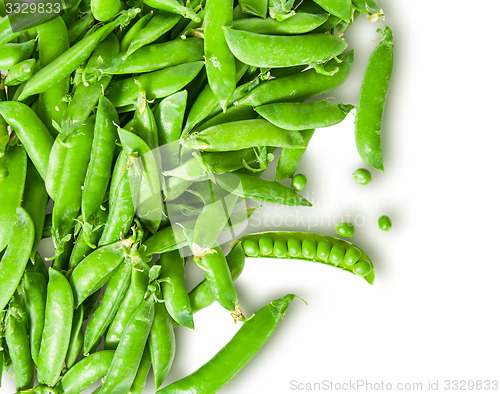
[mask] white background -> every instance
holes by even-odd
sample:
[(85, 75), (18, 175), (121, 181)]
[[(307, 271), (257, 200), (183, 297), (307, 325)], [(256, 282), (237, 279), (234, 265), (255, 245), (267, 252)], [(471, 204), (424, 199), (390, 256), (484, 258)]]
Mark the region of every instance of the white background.
[[(275, 334), (257, 356), (221, 393), (292, 393), (291, 380), (302, 383), (328, 381), (347, 383), (351, 380), (367, 380), (372, 383), (422, 383), (426, 393), (428, 381), (439, 381), (441, 393), (447, 379), (500, 380), (500, 325), (498, 317), (500, 262), (498, 258), (500, 206), (498, 180), (500, 91), (498, 56), (498, 1), (429, 1), (379, 0), (395, 36), (395, 65), (383, 128), (385, 173), (374, 173), (373, 183), (363, 187), (352, 182), (351, 172), (363, 165), (354, 146), (352, 115), (341, 126), (316, 131), (300, 168), (310, 181), (304, 193), (316, 207), (287, 209), (269, 205), (259, 211), (255, 221), (258, 230), (288, 228), (334, 235), (334, 225), (343, 218), (355, 219), (359, 223), (353, 240), (370, 255), (376, 268), (376, 282), (372, 287), (359, 278), (331, 267), (302, 261), (262, 259), (249, 259), (237, 285), (242, 306), (250, 313), (289, 292), (302, 296), (308, 304), (295, 300)], [(226, 311), (215, 305), (195, 315), (196, 330), (176, 329), (178, 351), (168, 382), (181, 378), (209, 360), (232, 336), (237, 329)], [(376, 27), (361, 16), (345, 37), (356, 53), (355, 65), (349, 81), (331, 95), (345, 103), (357, 104), (359, 87), (370, 52), (376, 44)], [(377, 217), (387, 213), (393, 218), (393, 229), (386, 234), (377, 228)], [(188, 272), (191, 286), (202, 275), (192, 267)], [(2, 392), (13, 392), (11, 379), (4, 379)], [(276, 220), (266, 223), (264, 217)]]

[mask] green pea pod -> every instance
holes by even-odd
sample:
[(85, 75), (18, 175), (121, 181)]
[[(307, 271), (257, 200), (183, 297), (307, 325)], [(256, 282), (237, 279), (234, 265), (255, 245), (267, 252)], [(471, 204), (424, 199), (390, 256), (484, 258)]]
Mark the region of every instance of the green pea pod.
[(217, 114), (193, 129), (194, 132), (203, 130), (220, 124), (239, 121), (246, 120), (254, 119), (258, 118), (258, 114), (255, 111), (253, 107), (247, 106), (231, 106), (224, 112)]
[(68, 151), (68, 144), (64, 142), (64, 137), (61, 133), (55, 140), (50, 151), (45, 180), (45, 186), (48, 194), (54, 202), (58, 200), (58, 195), (62, 174), (64, 173), (65, 167), (64, 165), (66, 156)]
[[(276, 179), (277, 181), (289, 178), (291, 178), (295, 173), (303, 155), (305, 154), (306, 148), (295, 149), (283, 148), (280, 154), (276, 169)], [(312, 137), (316, 129), (302, 130), (301, 133), (305, 143), (308, 144)]]
[[(61, 125), (62, 133), (66, 138), (74, 133), (74, 132), (82, 123), (86, 121), (90, 114), (94, 109), (103, 93), (111, 81), (111, 77), (105, 76), (97, 81), (85, 81), (77, 86), (73, 97), (64, 114)], [(84, 76), (96, 67), (96, 65), (108, 61), (109, 58), (119, 52), (119, 42), (114, 34), (110, 34), (107, 38), (102, 41), (93, 53), (88, 62), (83, 72)]]
[(151, 19), (153, 15), (153, 10), (143, 16), (131, 26), (123, 37), (120, 44), (120, 52), (125, 52), (128, 50), (129, 46), (133, 40), (137, 38), (138, 35)]
[[(189, 298), (193, 313), (195, 313), (211, 305), (216, 300), (211, 289), (210, 282), (206, 279), (205, 279), (189, 292)], [(231, 276), (233, 282), (239, 277), (243, 270), (245, 263), (245, 255), (242, 246), (238, 242), (226, 257)]]
[(154, 297), (151, 295), (137, 306), (134, 311), (124, 330), (103, 384), (99, 394), (124, 392), (128, 392), (132, 385), (141, 361), (141, 356), (144, 351), (154, 318)]
[(312, 13), (298, 12), (298, 13), (287, 19), (281, 22), (279, 22), (274, 19), (268, 18), (264, 19), (258, 18), (247, 18), (234, 21), (232, 27), (236, 30), (241, 30), (260, 34), (283, 35), (289, 35), (302, 34), (310, 32), (317, 28), (327, 21), (328, 17), (328, 13), (316, 14)]
[(208, 251), (204, 250), (200, 256), (195, 249), (195, 261), (203, 270), (208, 283), (209, 283), (212, 294), (219, 304), (229, 311), (231, 311), (236, 320), (242, 314), (239, 305), (238, 296), (234, 287), (234, 286), (226, 259), (220, 247), (216, 247)]
[(342, 20), (334, 15), (330, 15), (326, 21), (321, 25), (312, 31), (314, 33), (325, 33), (331, 31), (342, 22)]
[(372, 22), (376, 21), (378, 18), (383, 17), (384, 13), (376, 1), (377, 0), (351, 0), (353, 7), (358, 11), (370, 15), (374, 16), (377, 18), (368, 19)]
[(154, 15), (143, 29), (139, 31), (137, 35), (130, 44), (124, 57), (126, 58), (143, 46), (151, 43), (155, 41), (160, 37), (169, 31), (178, 23), (181, 18), (181, 16), (161, 11)]
[[(146, 239), (143, 244), (146, 248), (145, 254), (148, 256), (159, 253), (165, 253), (186, 247), (188, 242), (181, 226), (175, 224), (160, 230), (155, 234)], [(183, 227), (189, 228), (194, 224), (194, 220), (188, 220), (183, 223)]]
[(114, 272), (98, 305), (95, 311), (88, 322), (84, 337), (83, 355), (87, 355), (96, 345), (98, 345), (106, 330), (113, 320), (120, 305), (127, 292), (129, 286), (132, 269), (128, 261), (124, 261)]
[(23, 280), (23, 288), (26, 300), (26, 306), (28, 314), (29, 324), (29, 337), (31, 353), (35, 365), (38, 365), (38, 359), (42, 337), (43, 329), (43, 325), (45, 317), (45, 311), (47, 287), (47, 280), (40, 272), (25, 272)]
[(149, 279), (149, 269), (147, 265), (141, 261), (138, 261), (132, 269), (130, 284), (124, 297), (108, 329), (105, 340), (105, 349), (114, 349), (117, 347), (121, 340), (129, 320), (144, 299), (145, 296), (148, 289)]
[(283, 185), (276, 181), (270, 181), (243, 174), (223, 174), (216, 177), (219, 185), (226, 190), (241, 197), (248, 198), (252, 198), (261, 201), (269, 202), (282, 205), (299, 206), (313, 206), (309, 201), (291, 189)]
[(129, 231), (134, 219), (135, 211), (134, 204), (131, 193), (128, 172), (128, 168), (129, 164), (127, 163), (129, 156), (123, 151), (122, 151), (115, 166), (111, 182), (110, 189), (109, 213), (102, 235), (99, 240), (99, 246), (107, 245), (117, 241), (126, 236)]
[(84, 313), (83, 306), (81, 306), (76, 309), (73, 321), (68, 350), (65, 359), (65, 365), (68, 369), (72, 367), (76, 362), (82, 350), (84, 338), (83, 337), (83, 328), (82, 326), (84, 317)]
[(61, 176), (59, 188), (54, 206), (52, 217), (53, 223), (53, 232), (56, 248), (60, 248), (65, 241), (65, 237), (70, 234), (76, 223), (75, 219), (80, 211), (82, 199), (82, 189), (84, 182), (86, 173), (90, 160), (95, 120), (92, 116), (78, 129), (78, 133), (73, 136), (68, 142), (68, 150), (65, 156), (64, 164), (65, 170)]
[(340, 123), (355, 106), (339, 104), (325, 100), (319, 100), (317, 101), (302, 103), (281, 103), (269, 104), (257, 107), (255, 110), (258, 114), (270, 122), (279, 127), (289, 130), (300, 130), (327, 127)]
[(78, 235), (71, 252), (68, 269), (73, 269), (88, 255), (95, 249), (102, 235), (108, 215), (108, 210), (99, 208), (92, 222), (84, 224)]
[[(69, 49), (70, 46), (67, 27), (62, 18), (58, 17), (37, 27), (38, 39), (39, 67), (42, 68), (48, 65), (59, 56)], [(54, 137), (58, 132), (53, 126), (53, 121), (60, 126), (67, 104), (64, 100), (69, 90), (69, 77), (66, 77), (56, 84), (52, 86), (39, 96), (38, 107), (37, 113)]]
[(255, 313), (251, 318), (246, 320), (232, 339), (209, 361), (196, 371), (158, 391), (157, 394), (166, 394), (191, 393), (194, 386), (198, 392), (215, 393), (230, 381), (258, 352), (274, 332), (285, 313), (291, 301), (296, 297), (291, 293), (282, 298), (275, 300)]
[(27, 264), (26, 268), (26, 272), (36, 272), (42, 274), (46, 281), (47, 283), (49, 278), (48, 273), (48, 271), (44, 261), (40, 255), (39, 253), (36, 253), (34, 259), (30, 259), (32, 260)]
[(199, 21), (200, 19), (198, 15), (190, 8), (183, 5), (176, 0), (146, 0), (144, 3), (153, 8), (167, 12), (180, 15), (186, 18), (191, 19), (195, 21)]
[(155, 112), (155, 117), (158, 128), (158, 136), (160, 147), (180, 139), (187, 101), (187, 91), (183, 90), (165, 98), (160, 102)]
[(180, 25), (180, 21), (176, 27), (179, 26), (179, 29), (173, 29), (171, 34), (173, 38), (177, 38), (186, 39), (187, 36), (198, 36), (199, 30), (203, 25), (206, 12), (206, 8), (202, 8), (198, 11), (198, 15), (200, 20), (196, 22), (192, 20), (186, 25)]
[(263, 119), (252, 119), (248, 120), (226, 123), (208, 128), (199, 132), (193, 133), (180, 141), (186, 148), (206, 150), (207, 151), (227, 151), (238, 150), (255, 147), (267, 146), (295, 148), (305, 148), (304, 140), (298, 131), (288, 131), (275, 126)]
[(5, 337), (12, 363), (16, 385), (16, 389), (19, 391), (29, 389), (33, 387), (34, 379), (34, 365), (31, 357), (29, 339), (25, 323), (16, 316), (17, 312), (13, 311), (9, 308), (5, 324)]
[(203, 67), (203, 62), (192, 62), (170, 67), (160, 70), (134, 77), (124, 79), (111, 83), (106, 90), (106, 95), (115, 107), (120, 107), (135, 103), (139, 93), (139, 84), (145, 91), (148, 99), (162, 98), (170, 95), (183, 88), (196, 77)]
[(194, 328), (193, 316), (184, 278), (184, 272), (185, 260), (180, 255), (178, 251), (166, 253), (161, 255), (158, 263), (162, 268), (160, 276), (162, 279), (161, 287), (166, 309), (172, 318), (178, 323), (192, 329)]
[(174, 328), (175, 323), (166, 310), (164, 305), (160, 303), (155, 303), (155, 315), (148, 340), (149, 350), (154, 374), (155, 390), (158, 390), (165, 380), (170, 370), (174, 358), (176, 346)]
[(331, 14), (347, 22), (351, 18), (352, 10), (352, 5), (351, 0), (313, 0), (325, 10)]
[(358, 152), (365, 163), (378, 170), (383, 171), (383, 160), (381, 144), (381, 129), (383, 114), (393, 67), (393, 53), (394, 47), (392, 31), (387, 26), (381, 40), (370, 57), (366, 71), (363, 80), (360, 93), (359, 106), (356, 115), (355, 139)]
[(85, 390), (89, 386), (100, 378), (106, 375), (114, 355), (114, 351), (106, 350), (97, 352), (85, 357), (66, 372), (54, 388), (65, 394), (79, 394)]
[(209, 85), (211, 89), (217, 98), (222, 108), (226, 109), (228, 105), (236, 87), (236, 66), (234, 57), (224, 36), (223, 27), (232, 25), (233, 2), (229, 0), (207, 0), (206, 5), (206, 12), (204, 20), (204, 38), (207, 76)]
[(333, 75), (323, 75), (318, 73), (312, 69), (292, 75), (263, 82), (248, 93), (245, 97), (238, 101), (239, 105), (247, 105), (258, 106), (269, 103), (289, 101), (302, 101), (331, 91), (343, 83), (347, 78), (351, 69), (354, 57), (354, 51), (351, 50), (339, 56), (340, 63), (333, 59), (324, 65), (324, 69), (328, 72), (338, 69)]
[(0, 114), (16, 133), (26, 150), (31, 160), (37, 169), (42, 179), (45, 179), (49, 160), (49, 156), (54, 140), (49, 131), (31, 108), (22, 103), (13, 101), (4, 101), (0, 103)]
[(15, 65), (20, 62), (30, 58), (34, 50), (35, 40), (31, 40), (21, 43), (7, 43), (0, 46), (0, 52), (2, 53), (2, 57), (0, 59), (0, 70), (9, 70)]
[(124, 254), (124, 244), (127, 241), (121, 241), (98, 248), (82, 260), (73, 271), (70, 277), (70, 281), (75, 297), (75, 305), (78, 306), (88, 297), (103, 286), (108, 280), (117, 266), (119, 266), (125, 257)]
[(31, 257), (31, 261), (35, 259), (35, 255), (41, 239), (44, 225), (46, 208), (48, 200), (48, 195), (43, 181), (30, 160), (28, 164), (26, 176), (26, 184), (23, 196), (23, 207), (27, 212), (33, 221), (34, 224), (35, 234)]
[(257, 16), (261, 18), (266, 18), (268, 10), (268, 0), (240, 0), (239, 2), (242, 12), (248, 14)]
[(68, 281), (62, 273), (51, 268), (49, 270), (49, 280), (47, 290), (47, 299), (43, 332), (37, 369), (39, 382), (50, 386), (54, 386), (58, 380), (64, 364), (70, 340), (72, 325), (72, 321), (74, 301), (72, 289)]
[(34, 238), (34, 226), (32, 220), (23, 208), (17, 208), (16, 215), (17, 215), (15, 224), (11, 231), (12, 235), (8, 243), (8, 245), (0, 261), (0, 293), (0, 311), (4, 309), (7, 304), (14, 293), (21, 280), (32, 250)]
[(140, 363), (135, 377), (132, 385), (127, 394), (143, 394), (149, 372), (151, 368), (151, 356), (149, 348), (146, 346)]
[[(141, 92), (137, 101), (137, 107), (132, 120), (130, 130), (144, 141), (152, 150), (158, 148), (159, 144), (158, 139), (158, 130), (153, 113), (143, 92)], [(157, 156), (158, 151), (154, 151), (153, 155)], [(159, 164), (159, 157), (157, 157), (157, 164)]]
[[(295, 232), (266, 232), (262, 233), (251, 234), (242, 238), (234, 243), (242, 243), (246, 255), (250, 257), (275, 257), (287, 259), (302, 259), (330, 265), (355, 274), (364, 278), (368, 283), (372, 284), (374, 280), (375, 276), (372, 263), (369, 257), (362, 251), (351, 243), (342, 239), (318, 234)], [(264, 238), (269, 246), (263, 249)]]
[(10, 69), (7, 75), (4, 80), (4, 86), (14, 86), (26, 81), (32, 76), (35, 71), (36, 59), (29, 59), (24, 61), (17, 64)]
[(91, 0), (91, 7), (93, 16), (99, 21), (107, 21), (113, 18), (117, 14), (119, 13), (122, 8), (122, 2), (119, 0)]
[(95, 21), (93, 14), (89, 11), (80, 16), (79, 18), (68, 26), (68, 34), (70, 45), (73, 45), (82, 39), (86, 33), (90, 30)]
[(8, 243), (17, 218), (16, 209), (20, 206), (22, 202), (27, 170), (27, 161), (26, 154), (23, 148), (19, 147), (9, 147), (5, 153), (6, 163), (8, 168), (9, 174), (3, 181), (0, 186), (0, 217), (0, 251), (4, 250)]
[(123, 25), (127, 25), (138, 13), (140, 9), (130, 9), (123, 12), (115, 19), (88, 35), (35, 74), (26, 84), (19, 98), (19, 102), (34, 94), (45, 92), (50, 87), (71, 74), (83, 61), (87, 59), (99, 44), (103, 40), (117, 27)]
[(89, 222), (99, 209), (104, 200), (110, 179), (115, 145), (115, 141), (118, 137), (116, 125), (119, 121), (118, 116), (115, 109), (106, 97), (101, 96), (97, 110), (96, 117), (90, 162), (86, 174), (82, 194), (82, 212), (84, 222)]

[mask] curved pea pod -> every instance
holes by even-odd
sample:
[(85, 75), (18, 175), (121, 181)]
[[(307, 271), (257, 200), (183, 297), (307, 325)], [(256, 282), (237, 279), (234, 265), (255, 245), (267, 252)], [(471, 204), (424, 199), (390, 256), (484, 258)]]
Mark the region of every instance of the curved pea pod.
[(0, 70), (9, 70), (15, 65), (22, 61), (26, 60), (32, 55), (34, 48), (35, 40), (31, 40), (21, 43), (7, 43), (0, 46), (0, 52), (2, 53), (2, 57), (0, 59)]
[(164, 305), (160, 303), (155, 303), (155, 314), (148, 340), (149, 349), (154, 375), (154, 380), (155, 390), (158, 390), (165, 380), (170, 370), (175, 353), (176, 346), (174, 330), (173, 329), (175, 323), (166, 310)]
[(128, 241), (119, 241), (112, 244), (100, 247), (83, 259), (72, 272), (70, 277), (70, 281), (75, 297), (75, 305), (78, 306), (88, 297), (103, 286), (108, 280), (117, 266), (119, 266), (125, 257), (124, 245)]
[(184, 278), (184, 272), (185, 260), (180, 255), (178, 251), (171, 252), (162, 254), (158, 262), (162, 268), (160, 276), (163, 297), (165, 301), (165, 306), (171, 317), (178, 323), (192, 329), (194, 328), (193, 315)]
[(120, 52), (126, 52), (130, 44), (137, 36), (152, 18), (154, 14), (154, 10), (150, 10), (152, 11), (146, 13), (141, 17), (129, 28), (125, 34), (121, 39), (120, 46)]
[(337, 124), (343, 121), (347, 115), (355, 106), (349, 105), (339, 104), (325, 100), (302, 103), (277, 103), (260, 106), (254, 109), (258, 114), (270, 122), (279, 127), (289, 130), (300, 130), (327, 127)]
[(94, 15), (90, 11), (84, 13), (75, 21), (68, 26), (68, 36), (70, 45), (74, 45), (83, 38), (87, 31), (91, 29), (95, 21)]
[(317, 4), (321, 6), (324, 10), (333, 15), (345, 21), (349, 21), (352, 13), (352, 5), (351, 0), (314, 0)]
[(17, 216), (16, 209), (21, 205), (23, 197), (23, 192), (25, 188), (26, 175), (27, 171), (27, 158), (24, 149), (20, 147), (9, 147), (5, 154), (6, 164), (9, 174), (5, 177), (0, 185), (0, 216), (0, 251), (4, 250), (9, 241), (14, 226), (16, 222)]
[(313, 206), (310, 202), (292, 189), (276, 181), (270, 181), (248, 175), (236, 174), (225, 174), (216, 176), (217, 182), (224, 189), (241, 197), (248, 198), (252, 198), (261, 201), (269, 202), (277, 204), (293, 206)]
[(167, 12), (177, 14), (189, 19), (196, 21), (200, 20), (199, 16), (189, 7), (182, 5), (179, 1), (175, 0), (146, 0), (144, 3), (151, 7), (157, 9)]
[(125, 328), (117, 348), (100, 392), (101, 394), (110, 393), (119, 393), (128, 392), (132, 385), (141, 361), (141, 357), (144, 351), (154, 318), (155, 309), (154, 304), (154, 299), (151, 294), (136, 307)]
[(158, 137), (160, 146), (179, 140), (181, 134), (187, 102), (187, 90), (182, 91), (174, 94), (163, 99), (159, 104), (154, 113), (158, 129)]
[(246, 31), (260, 34), (279, 35), (287, 35), (302, 34), (310, 32), (317, 28), (326, 22), (328, 18), (328, 13), (316, 14), (303, 12), (299, 12), (291, 17), (281, 22), (276, 21), (275, 19), (269, 18), (264, 19), (258, 18), (247, 18), (233, 21), (232, 29)]
[(264, 35), (255, 33), (236, 30), (229, 28), (225, 28), (224, 31), (227, 43), (236, 58), (246, 64), (258, 67), (287, 67), (299, 65), (318, 64), (325, 62), (342, 53), (347, 47), (347, 43), (336, 36), (323, 34), (312, 34), (289, 36)]
[(116, 124), (118, 124), (118, 114), (113, 106), (105, 96), (100, 97), (97, 110), (92, 147), (89, 165), (85, 177), (82, 194), (82, 212), (84, 222), (89, 222), (91, 218), (99, 209), (104, 200), (110, 179), (115, 145), (115, 141), (118, 137)]
[(246, 320), (232, 339), (209, 361), (193, 373), (156, 392), (160, 394), (169, 394), (192, 393), (194, 386), (198, 392), (215, 393), (230, 381), (257, 353), (267, 341), (276, 329), (279, 323), (283, 318), (290, 303), (296, 296), (289, 294), (282, 298), (275, 300), (255, 313), (251, 318)]
[[(281, 150), (276, 169), (276, 179), (277, 181), (293, 177), (301, 160), (307, 148), (293, 149), (285, 148)], [(305, 143), (308, 144), (312, 137), (316, 129), (310, 129), (308, 130), (302, 130), (301, 133)]]
[(32, 76), (35, 71), (36, 61), (35, 59), (28, 59), (24, 61), (17, 64), (10, 69), (7, 75), (4, 80), (4, 86), (14, 86), (26, 81)]
[[(181, 227), (174, 224), (159, 231), (157, 233), (146, 239), (143, 246), (146, 246), (146, 250), (145, 254), (149, 256), (153, 254), (170, 252), (174, 250), (184, 248), (188, 243), (187, 239)], [(188, 222), (193, 225), (194, 221), (193, 221)]]
[(17, 208), (17, 215), (15, 224), (12, 230), (12, 234), (7, 247), (0, 261), (0, 293), (0, 311), (4, 309), (7, 304), (14, 293), (21, 280), (30, 256), (33, 244), (34, 236), (34, 227), (31, 219), (24, 209)]
[(98, 72), (105, 74), (118, 74), (143, 73), (157, 70), (185, 63), (197, 62), (203, 60), (203, 39), (192, 37), (185, 40), (180, 40), (168, 41), (163, 43), (147, 45), (139, 49), (123, 60), (123, 52), (112, 57), (97, 67)]
[(136, 35), (129, 45), (124, 57), (126, 58), (140, 48), (155, 41), (174, 27), (178, 23), (181, 18), (180, 16), (168, 12), (160, 11), (154, 15), (140, 31), (138, 31)]
[(132, 269), (128, 261), (124, 261), (116, 270), (109, 281), (103, 296), (102, 296), (96, 309), (88, 322), (84, 337), (83, 355), (86, 355), (97, 345), (103, 336), (106, 330), (113, 320), (117, 312), (130, 284), (130, 280)]
[(193, 129), (194, 132), (198, 131), (221, 124), (226, 123), (238, 121), (254, 119), (258, 118), (258, 115), (255, 111), (253, 107), (247, 106), (231, 106), (224, 112), (218, 114), (212, 117), (206, 121), (202, 123)]
[(47, 280), (40, 272), (25, 272), (23, 280), (23, 288), (26, 300), (26, 305), (29, 322), (29, 337), (31, 356), (36, 365), (38, 365), (38, 359), (42, 337), (44, 320), (45, 318), (45, 310), (47, 291)]
[(393, 67), (393, 53), (394, 47), (392, 31), (387, 26), (381, 40), (370, 57), (366, 71), (363, 80), (360, 93), (359, 106), (356, 114), (355, 131), (355, 138), (357, 150), (365, 163), (378, 170), (384, 171), (381, 143), (381, 129), (383, 114)]
[(91, 4), (92, 14), (96, 20), (101, 21), (107, 21), (111, 19), (118, 13), (119, 13), (122, 7), (122, 2), (119, 0), (91, 0)]
[(28, 155), (37, 169), (42, 179), (45, 179), (49, 160), (49, 156), (54, 140), (52, 136), (41, 120), (31, 108), (22, 103), (14, 101), (4, 101), (0, 103), (0, 114), (13, 129), (25, 148)]
[(48, 194), (53, 201), (57, 201), (61, 178), (64, 171), (64, 166), (65, 160), (68, 150), (68, 145), (63, 141), (64, 137), (61, 133), (56, 137), (49, 154), (49, 159), (45, 179), (45, 186)]
[(75, 312), (73, 320), (71, 333), (69, 343), (68, 350), (65, 359), (65, 367), (69, 369), (75, 364), (82, 350), (84, 341), (83, 334), (83, 328), (82, 326), (84, 318), (84, 310), (83, 306), (79, 306)]
[(140, 10), (138, 9), (130, 9), (123, 12), (115, 19), (85, 37), (62, 54), (49, 64), (40, 70), (26, 83), (20, 96), (19, 101), (24, 100), (34, 94), (41, 93), (71, 74), (82, 62), (88, 58), (99, 44), (102, 41), (118, 26), (128, 24)]
[(12, 363), (16, 385), (18, 391), (30, 389), (33, 385), (34, 381), (34, 367), (30, 352), (29, 339), (24, 321), (17, 316), (17, 311), (12, 311), (10, 307), (5, 322), (5, 337)]
[(263, 82), (248, 93), (245, 97), (238, 101), (238, 105), (246, 105), (259, 106), (268, 103), (291, 101), (301, 101), (312, 98), (331, 91), (342, 84), (347, 78), (352, 67), (355, 52), (351, 50), (339, 56), (340, 63), (335, 59), (333, 59), (323, 66), (327, 72), (333, 72), (337, 70), (333, 75), (326, 75), (320, 74), (312, 69), (285, 77), (273, 79)]
[(130, 280), (130, 284), (108, 329), (105, 340), (105, 349), (115, 349), (118, 345), (122, 338), (122, 336), (129, 320), (144, 299), (145, 296), (148, 289), (149, 279), (149, 267), (144, 263), (140, 261), (132, 268)]
[(149, 372), (151, 368), (152, 363), (150, 351), (148, 347), (146, 346), (134, 379), (133, 383), (128, 392), (128, 394), (143, 394)]
[(52, 217), (54, 242), (58, 250), (66, 241), (65, 237), (69, 235), (76, 223), (75, 219), (80, 211), (82, 199), (82, 189), (90, 159), (92, 146), (94, 126), (94, 118), (89, 118), (78, 130), (78, 132), (67, 142), (69, 146), (66, 154), (64, 158), (64, 166), (65, 170), (60, 177), (56, 200), (54, 206)]
[(183, 88), (196, 77), (203, 67), (203, 62), (192, 62), (166, 68), (162, 70), (152, 72), (110, 83), (106, 90), (105, 94), (115, 107), (122, 107), (134, 103), (139, 95), (139, 90), (138, 81), (145, 91), (148, 99), (161, 98), (168, 96)]
[[(317, 262), (336, 267), (355, 274), (364, 278), (368, 283), (373, 284), (375, 274), (371, 260), (364, 252), (351, 243), (339, 238), (323, 235), (301, 232), (265, 232), (247, 235), (234, 243), (242, 243), (245, 254), (250, 257), (275, 257), (287, 259), (300, 259)], [(271, 246), (271, 250), (268, 249), (263, 251), (262, 247), (264, 243), (263, 238)]]
[[(212, 292), (210, 282), (206, 279), (205, 279), (189, 292), (190, 303), (192, 308), (192, 312), (195, 313), (211, 305), (216, 300)], [(239, 243), (234, 246), (226, 257), (231, 276), (233, 282), (239, 277), (243, 270), (245, 263), (245, 255), (242, 247)]]
[(65, 394), (80, 394), (85, 389), (100, 378), (106, 375), (114, 355), (114, 351), (110, 350), (106, 350), (97, 352), (85, 357), (66, 372), (54, 388)]
[(37, 369), (39, 382), (51, 386), (55, 386), (63, 367), (68, 349), (71, 333), (74, 301), (72, 289), (68, 281), (62, 273), (51, 268), (49, 271), (49, 280), (47, 290), (47, 299), (43, 332), (38, 363)]
[(230, 122), (215, 126), (209, 128), (192, 134), (180, 141), (186, 148), (206, 150), (207, 151), (225, 151), (238, 150), (255, 147), (266, 146), (297, 148), (305, 148), (303, 137), (297, 132), (284, 130), (273, 125), (268, 121), (261, 119), (251, 119), (242, 121)]

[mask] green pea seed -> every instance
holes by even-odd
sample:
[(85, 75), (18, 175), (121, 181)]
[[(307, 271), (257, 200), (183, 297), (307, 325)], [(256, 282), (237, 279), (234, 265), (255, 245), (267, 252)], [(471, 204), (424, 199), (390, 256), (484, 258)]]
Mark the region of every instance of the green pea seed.
[(285, 257), (287, 254), (288, 249), (287, 246), (286, 242), (282, 239), (277, 239), (274, 243), (273, 254), (277, 257)]
[(330, 241), (325, 239), (323, 239), (319, 241), (316, 253), (317, 258), (323, 262), (327, 262), (331, 248), (332, 246)]
[(372, 179), (372, 176), (370, 171), (366, 169), (362, 168), (358, 169), (352, 174), (355, 181), (357, 183), (361, 185), (366, 185), (370, 183)]
[(337, 265), (339, 264), (343, 261), (346, 250), (344, 245), (340, 243), (337, 243), (332, 247), (330, 252), (329, 259), (332, 264)]
[(297, 257), (301, 255), (302, 247), (300, 239), (296, 237), (292, 237), (288, 239), (288, 244), (287, 242), (288, 248), (288, 254), (292, 257)]
[(306, 238), (302, 243), (302, 253), (305, 258), (312, 259), (314, 258), (316, 254), (317, 244), (316, 240), (315, 240), (311, 238)]
[(267, 236), (264, 236), (259, 239), (259, 246), (260, 252), (264, 255), (270, 255), (273, 251), (273, 242), (272, 238)]
[(307, 183), (307, 178), (305, 175), (301, 174), (297, 174), (292, 178), (291, 183), (292, 188), (296, 191), (300, 191), (304, 189)]
[(355, 231), (355, 228), (353, 224), (348, 222), (341, 222), (336, 226), (336, 230), (337, 234), (346, 238), (349, 238), (353, 236)]
[(352, 266), (361, 258), (362, 254), (361, 250), (356, 247), (352, 246), (346, 251), (344, 259), (345, 264), (349, 266)]
[(258, 256), (259, 252), (259, 245), (257, 241), (253, 239), (248, 239), (244, 241), (243, 247), (246, 255), (251, 256)]
[(370, 262), (366, 260), (361, 260), (354, 264), (353, 268), (352, 269), (355, 274), (359, 276), (364, 277), (371, 273), (373, 267), (372, 266)]
[(392, 223), (391, 218), (386, 215), (382, 215), (378, 220), (378, 225), (381, 230), (385, 231), (389, 231), (392, 227)]

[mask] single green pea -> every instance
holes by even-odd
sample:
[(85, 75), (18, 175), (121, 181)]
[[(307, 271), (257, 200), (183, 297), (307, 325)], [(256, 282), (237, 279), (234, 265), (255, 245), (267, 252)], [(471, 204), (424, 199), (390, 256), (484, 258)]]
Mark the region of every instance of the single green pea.
[(262, 236), (264, 237), (259, 238), (259, 242), (258, 240), (260, 252), (264, 255), (270, 255), (273, 251), (273, 242), (272, 238), (267, 236)]
[(361, 260), (354, 264), (354, 265), (352, 269), (355, 274), (359, 276), (364, 277), (371, 273), (373, 268), (370, 262), (366, 260)]
[(382, 215), (378, 220), (378, 225), (381, 230), (385, 231), (389, 231), (392, 227), (392, 222), (389, 216), (385, 215)]
[(356, 247), (352, 246), (346, 251), (344, 259), (345, 264), (349, 266), (352, 266), (361, 258), (362, 254), (361, 250)]
[(292, 178), (291, 183), (292, 188), (296, 191), (300, 191), (304, 189), (307, 183), (307, 178), (305, 175), (301, 174), (297, 174)]
[(343, 261), (346, 250), (344, 245), (340, 243), (336, 243), (331, 249), (330, 252), (329, 259), (332, 264), (337, 265), (341, 263)]
[(287, 243), (282, 239), (277, 239), (274, 243), (273, 254), (277, 257), (285, 257), (287, 254), (288, 249), (287, 247)]
[(306, 238), (302, 243), (302, 253), (305, 258), (312, 259), (316, 256), (317, 244), (316, 240), (312, 238)]
[(258, 256), (259, 252), (259, 245), (257, 241), (252, 239), (248, 239), (244, 241), (243, 247), (246, 255), (251, 256)]
[(370, 171), (366, 169), (360, 168), (359, 168), (352, 174), (355, 181), (357, 183), (361, 185), (366, 185), (370, 183), (372, 179), (372, 176)]
[(353, 224), (348, 222), (341, 222), (336, 226), (336, 230), (337, 234), (346, 238), (349, 238), (353, 236), (355, 231), (355, 228)]
[(292, 257), (297, 257), (301, 255), (302, 247), (300, 239), (296, 237), (292, 237), (290, 238), (289, 238), (287, 243), (288, 247), (288, 254)]
[(319, 241), (316, 253), (317, 258), (323, 262), (327, 262), (330, 252), (332, 246), (330, 241), (326, 239), (323, 239)]

